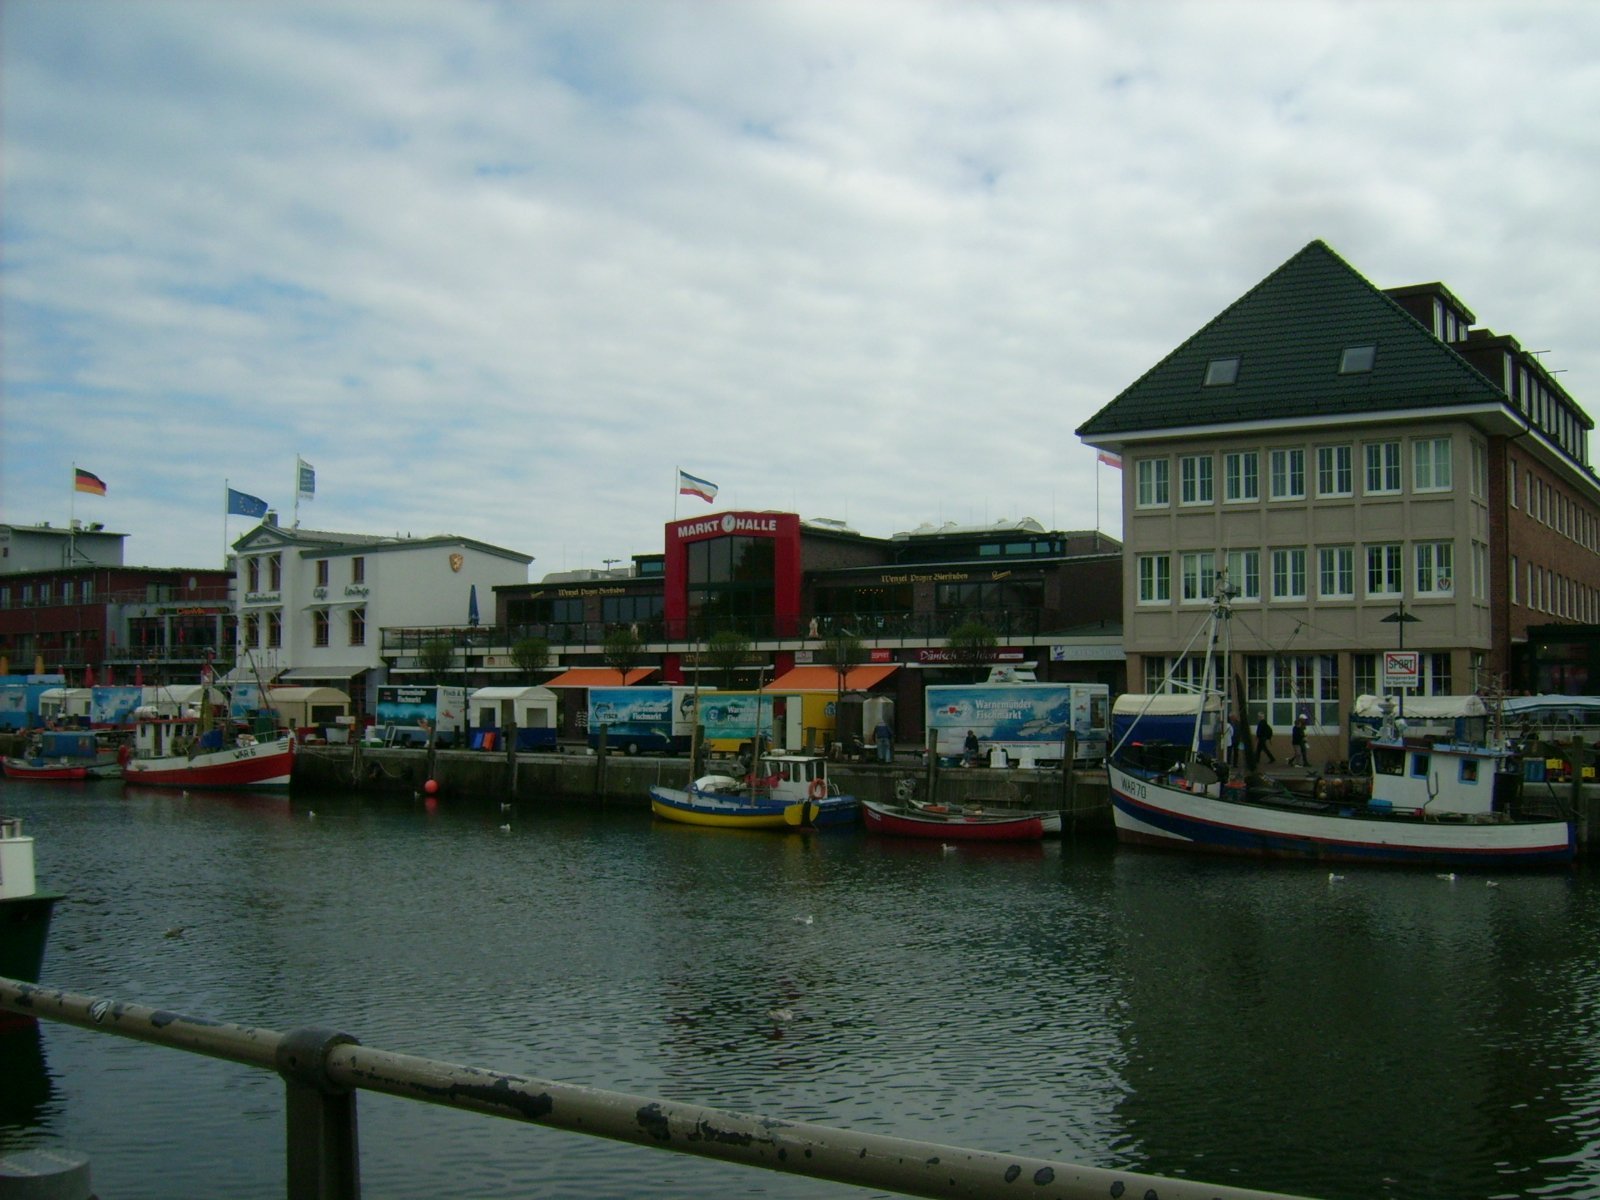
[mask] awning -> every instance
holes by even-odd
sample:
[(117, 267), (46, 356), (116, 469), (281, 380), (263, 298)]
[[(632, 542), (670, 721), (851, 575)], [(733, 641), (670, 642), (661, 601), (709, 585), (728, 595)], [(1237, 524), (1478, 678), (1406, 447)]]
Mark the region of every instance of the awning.
[[(835, 692), (839, 690), (838, 672), (833, 666), (812, 666), (795, 667), (766, 686), (769, 691), (818, 691)], [(867, 690), (877, 685), (899, 668), (899, 664), (875, 664), (852, 667), (847, 674), (843, 691)]]
[(371, 669), (366, 665), (353, 666), (305, 667), (286, 670), (278, 677), (277, 682), (283, 684), (294, 684), (310, 681), (337, 680), (346, 681)]
[(606, 687), (631, 686), (655, 674), (657, 667), (629, 669), (625, 680), (616, 669), (601, 667), (571, 668), (542, 685), (549, 688), (584, 687)]

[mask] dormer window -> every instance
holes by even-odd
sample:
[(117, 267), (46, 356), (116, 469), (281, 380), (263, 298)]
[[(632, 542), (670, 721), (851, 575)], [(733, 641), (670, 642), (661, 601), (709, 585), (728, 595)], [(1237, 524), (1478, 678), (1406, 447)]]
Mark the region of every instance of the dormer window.
[(1203, 386), (1216, 386), (1231, 385), (1236, 382), (1240, 363), (1239, 355), (1212, 359), (1208, 365)]
[(1375, 344), (1347, 348), (1342, 351), (1339, 368), (1339, 374), (1353, 374), (1370, 372), (1373, 368), (1376, 350)]

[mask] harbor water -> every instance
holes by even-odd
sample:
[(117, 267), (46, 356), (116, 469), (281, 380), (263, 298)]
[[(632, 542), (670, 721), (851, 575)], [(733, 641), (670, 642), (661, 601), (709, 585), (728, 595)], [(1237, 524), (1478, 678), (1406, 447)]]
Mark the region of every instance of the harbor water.
[[(371, 1046), (542, 1078), (927, 1141), (1327, 1198), (1595, 1196), (1600, 1184), (1600, 878), (1590, 867), (1508, 877), (1213, 860), (1119, 847), (1103, 834), (1025, 846), (961, 847), (875, 838), (857, 829), (811, 835), (692, 829), (653, 821), (646, 808), (359, 797), (212, 795), (4, 780), (0, 806), (36, 838), (39, 885), (61, 892), (43, 981), (71, 991), (273, 1029), (331, 1025)], [(89, 1156), (97, 1193), (110, 1198), (284, 1195), (284, 1086), (270, 1073), (49, 1022), (0, 1037), (0, 1152), (54, 1146)], [(870, 1193), (362, 1093), (359, 1102), (362, 1187), (370, 1197), (862, 1196)]]

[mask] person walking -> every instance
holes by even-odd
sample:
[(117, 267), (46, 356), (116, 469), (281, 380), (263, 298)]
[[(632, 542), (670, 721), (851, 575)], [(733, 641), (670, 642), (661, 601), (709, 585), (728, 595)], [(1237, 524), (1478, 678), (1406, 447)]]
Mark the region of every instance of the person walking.
[(1308, 715), (1302, 711), (1298, 716), (1292, 729), (1291, 739), (1292, 743), (1292, 750), (1291, 761), (1303, 767), (1309, 767), (1307, 736)]
[(878, 762), (886, 764), (892, 762), (893, 754), (893, 731), (885, 719), (880, 719), (874, 731)]
[(1276, 763), (1276, 758), (1271, 749), (1271, 742), (1273, 735), (1273, 730), (1268, 722), (1266, 712), (1259, 713), (1259, 719), (1255, 730), (1256, 756), (1258, 763), (1263, 759)]

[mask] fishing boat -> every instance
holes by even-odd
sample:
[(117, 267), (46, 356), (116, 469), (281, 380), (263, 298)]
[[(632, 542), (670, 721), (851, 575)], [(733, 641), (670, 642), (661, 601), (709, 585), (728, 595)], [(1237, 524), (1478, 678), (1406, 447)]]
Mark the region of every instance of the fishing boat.
[(122, 779), (128, 784), (190, 788), (235, 788), (288, 789), (291, 780), (294, 749), (293, 736), (282, 732), (263, 739), (240, 725), (210, 725), (199, 715), (166, 716), (142, 710), (135, 714), (135, 738), (122, 766)]
[(936, 839), (948, 842), (957, 841), (1021, 842), (1040, 840), (1048, 834), (1060, 834), (1062, 824), (1059, 811), (1037, 812), (1007, 812), (939, 805), (892, 805), (863, 799), (861, 806), (866, 827), (871, 832), (894, 836)]
[[(21, 818), (0, 818), (0, 976), (30, 983), (38, 983), (54, 907), (60, 894), (38, 891), (35, 878), (33, 837), (23, 835)], [(27, 1019), (0, 1011), (0, 1027), (24, 1023)]]
[(653, 814), (665, 820), (700, 826), (773, 829), (829, 827), (856, 823), (859, 804), (854, 796), (842, 794), (826, 775), (826, 760), (820, 756), (776, 753), (763, 756), (758, 766), (742, 778), (710, 774), (696, 779), (686, 789), (655, 785), (649, 789)]
[[(1205, 631), (1206, 661), (1200, 674), (1189, 744), (1140, 737), (1137, 719), (1131, 723), (1109, 755), (1108, 775), (1118, 840), (1224, 854), (1319, 860), (1505, 869), (1567, 863), (1575, 857), (1574, 827), (1564, 814), (1538, 811), (1523, 798), (1513, 749), (1498, 735), (1476, 741), (1407, 736), (1402, 723), (1391, 718), (1371, 743), (1367, 796), (1298, 795), (1259, 775), (1236, 776), (1208, 747), (1216, 746), (1219, 730), (1204, 728), (1207, 714), (1215, 722), (1226, 706), (1209, 702), (1228, 675), (1226, 640), (1231, 589), (1220, 579)], [(1176, 689), (1173, 674), (1163, 690)]]
[(117, 745), (91, 731), (59, 731), (43, 730), (34, 735), (23, 754), (5, 757), (0, 764), (6, 777), (48, 782), (117, 778), (122, 774)]

